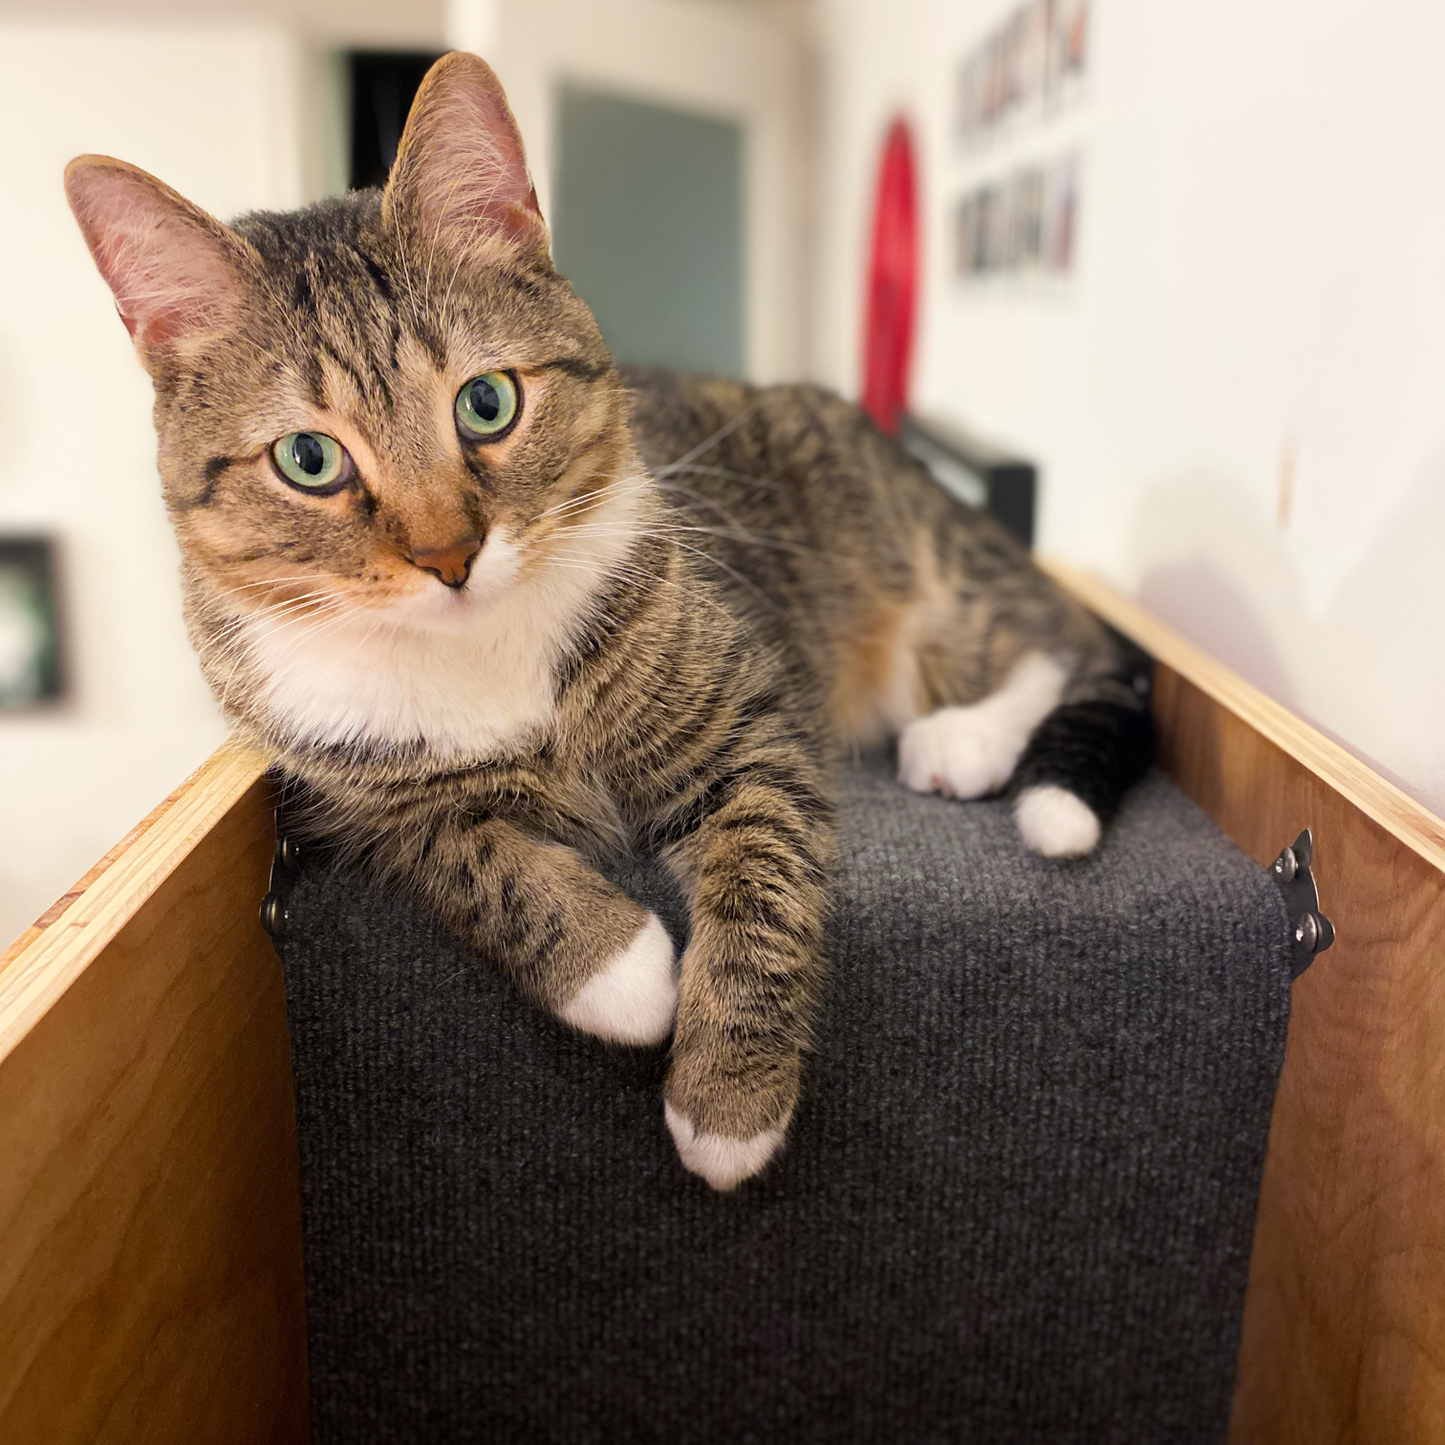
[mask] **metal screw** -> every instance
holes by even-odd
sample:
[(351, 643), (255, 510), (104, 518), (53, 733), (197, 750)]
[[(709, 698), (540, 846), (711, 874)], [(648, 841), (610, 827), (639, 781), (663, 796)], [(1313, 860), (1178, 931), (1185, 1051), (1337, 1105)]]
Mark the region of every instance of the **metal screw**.
[(273, 939), (281, 938), (285, 933), (288, 917), (283, 898), (279, 893), (271, 892), (264, 897), (260, 906), (259, 920), (262, 927)]
[(1314, 912), (1307, 912), (1301, 918), (1296, 925), (1295, 933), (1296, 941), (1309, 952), (1313, 953), (1318, 945), (1320, 936), (1320, 930), (1318, 921)]

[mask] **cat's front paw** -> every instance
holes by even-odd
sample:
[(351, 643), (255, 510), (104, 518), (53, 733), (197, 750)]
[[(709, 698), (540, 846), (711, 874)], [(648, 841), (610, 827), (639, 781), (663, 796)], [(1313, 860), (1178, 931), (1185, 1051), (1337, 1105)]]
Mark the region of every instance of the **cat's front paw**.
[(681, 1162), (689, 1171), (700, 1176), (716, 1190), (727, 1191), (759, 1172), (777, 1152), (786, 1137), (785, 1124), (767, 1127), (746, 1138), (736, 1138), (720, 1134), (699, 1132), (688, 1118), (670, 1103), (665, 1103), (665, 1117)]
[(561, 1019), (575, 1028), (607, 1040), (637, 1046), (660, 1044), (672, 1030), (677, 1001), (673, 943), (656, 914), (650, 913), (634, 939), (588, 979), (559, 1012)]
[(681, 1031), (665, 1091), (665, 1117), (682, 1165), (717, 1190), (729, 1190), (761, 1171), (782, 1148), (797, 1097), (801, 1060), (796, 1054), (774, 1057), (761, 1066), (728, 1059), (727, 1043), (718, 1048), (698, 1047), (700, 1040), (690, 1029)]

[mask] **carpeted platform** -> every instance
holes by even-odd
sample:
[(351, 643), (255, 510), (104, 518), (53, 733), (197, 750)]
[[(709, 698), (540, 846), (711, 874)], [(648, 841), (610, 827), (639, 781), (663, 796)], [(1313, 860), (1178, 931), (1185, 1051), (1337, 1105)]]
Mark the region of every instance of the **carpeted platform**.
[[(289, 892), (285, 960), (298, 1100), (306, 1232), (314, 1431), (318, 1444), (505, 1442), (811, 1445), (815, 1442), (1116, 1442), (1174, 1444), (1224, 1440), (1257, 1192), (1289, 1007), (1286, 913), (1274, 885), (1165, 780), (1154, 775), (1135, 793), (1095, 859), (1060, 865), (1024, 853), (1005, 806), (917, 798), (896, 788), (879, 762), (846, 777), (844, 868), (832, 995), (787, 1154), (764, 1177), (725, 1197), (680, 1170), (663, 1123), (659, 1089), (665, 1056), (614, 1050), (555, 1025), (409, 903), (376, 895), (312, 857)], [(677, 923), (671, 893), (655, 870), (638, 869), (627, 885)]]

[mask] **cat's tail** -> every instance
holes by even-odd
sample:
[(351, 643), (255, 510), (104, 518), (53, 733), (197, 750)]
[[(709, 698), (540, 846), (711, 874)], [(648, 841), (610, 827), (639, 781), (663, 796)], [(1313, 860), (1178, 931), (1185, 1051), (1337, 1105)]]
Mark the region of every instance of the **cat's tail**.
[(1154, 758), (1155, 734), (1150, 706), (1153, 660), (1127, 640), (1119, 637), (1121, 666), (1110, 676), (1088, 679), (1082, 697), (1075, 696), (1056, 707), (1035, 730), (1017, 764), (1008, 787), (1022, 838), (1032, 850), (1048, 857), (1073, 857), (1090, 853), (1117, 812), (1126, 792), (1143, 777)]

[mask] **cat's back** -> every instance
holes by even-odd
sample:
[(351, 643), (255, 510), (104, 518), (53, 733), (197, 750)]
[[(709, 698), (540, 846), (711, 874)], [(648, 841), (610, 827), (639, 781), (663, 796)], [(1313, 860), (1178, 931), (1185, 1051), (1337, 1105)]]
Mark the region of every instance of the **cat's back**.
[(895, 441), (881, 434), (860, 408), (824, 388), (806, 383), (758, 387), (726, 378), (626, 367), (620, 370), (632, 398), (631, 428), (638, 451), (669, 501), (703, 530), (698, 543), (713, 552), (720, 539), (732, 555), (738, 542), (752, 539), (739, 556), (747, 574), (772, 571), (759, 551), (791, 549), (794, 558), (824, 558), (831, 573), (858, 565), (880, 581), (914, 559), (921, 538), (947, 523), (988, 526), (987, 520), (952, 501)]
[(843, 456), (858, 457), (860, 444), (867, 450), (883, 441), (861, 410), (830, 391), (809, 383), (756, 386), (729, 378), (626, 366), (618, 368), (632, 399), (631, 416), (634, 439), (647, 466), (662, 480), (687, 477), (689, 486), (706, 495), (731, 491), (718, 481), (778, 480), (787, 475), (796, 482), (806, 482), (810, 475), (836, 471)]
[(739, 574), (785, 605), (812, 608), (821, 600), (864, 594), (887, 598), (915, 592), (920, 567), (929, 572), (1021, 573), (1028, 569), (1027, 553), (992, 518), (950, 497), (897, 441), (881, 433), (862, 409), (824, 388), (806, 383), (757, 387), (729, 379), (626, 367), (620, 371), (632, 397), (631, 426), (634, 442), (663, 494), (693, 530), (688, 543), (727, 563), (728, 575)]

